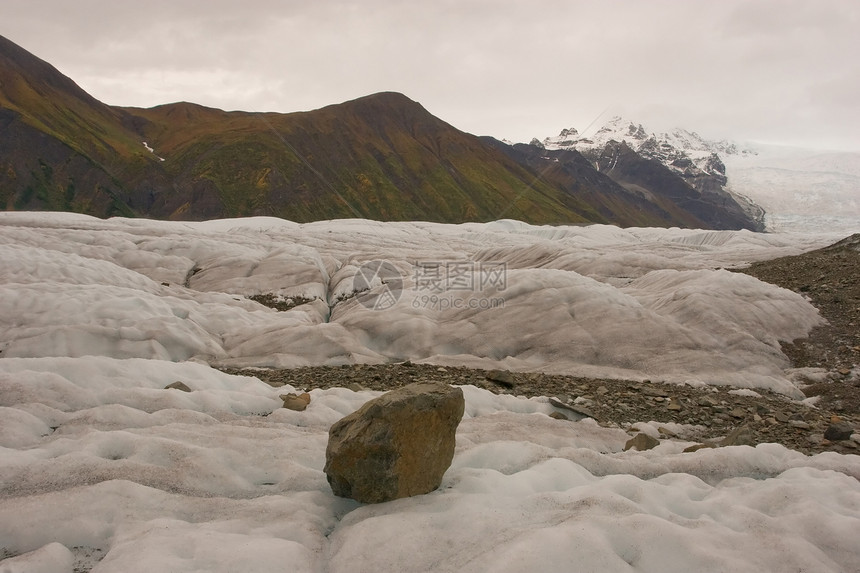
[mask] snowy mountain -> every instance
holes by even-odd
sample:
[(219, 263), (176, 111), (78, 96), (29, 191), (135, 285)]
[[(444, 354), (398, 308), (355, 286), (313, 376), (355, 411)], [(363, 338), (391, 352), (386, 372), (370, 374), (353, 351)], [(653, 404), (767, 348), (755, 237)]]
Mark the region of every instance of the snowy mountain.
[[(581, 134), (574, 128), (563, 129), (558, 136), (532, 141), (532, 145), (537, 145), (549, 152), (561, 150), (575, 150), (588, 158), (597, 169), (628, 189), (641, 192), (648, 196), (664, 193), (667, 188), (675, 188), (669, 193), (672, 198), (686, 197), (685, 203), (690, 206), (698, 205), (697, 217), (707, 219), (708, 214), (720, 209), (726, 210), (733, 219), (746, 219), (751, 222), (746, 228), (764, 230), (764, 211), (754, 201), (741, 193), (730, 191), (727, 187), (726, 169), (722, 156), (746, 156), (755, 154), (754, 150), (744, 148), (727, 141), (709, 141), (694, 132), (679, 129), (662, 133), (649, 132), (643, 125), (615, 116), (592, 134)], [(695, 191), (695, 196), (683, 191), (672, 175)], [(656, 165), (664, 166), (666, 172), (656, 169)]]
[[(837, 152), (707, 139), (695, 132), (679, 129), (666, 132), (651, 132), (644, 125), (616, 115), (593, 133), (580, 133), (574, 128), (562, 129), (558, 136), (545, 138), (540, 144), (547, 150), (574, 149), (595, 161), (607, 150), (622, 142), (642, 157), (658, 161), (682, 177), (695, 187), (703, 189), (702, 182), (709, 186), (719, 185), (733, 196), (754, 218), (762, 219), (767, 230), (787, 230), (810, 231), (830, 229), (849, 234), (860, 230), (860, 153)], [(615, 167), (612, 157), (608, 163), (610, 168)]]
[(756, 155), (756, 151), (725, 140), (714, 141), (703, 138), (699, 134), (682, 129), (676, 129), (669, 132), (648, 132), (643, 125), (615, 115), (593, 134), (579, 134), (575, 128), (563, 129), (558, 136), (545, 138), (542, 143), (546, 149), (575, 149), (581, 152), (585, 152), (604, 149), (610, 141), (625, 142), (635, 151), (644, 157), (657, 160), (681, 174), (690, 174), (698, 170), (704, 173), (720, 177), (725, 176), (725, 168), (720, 157)]

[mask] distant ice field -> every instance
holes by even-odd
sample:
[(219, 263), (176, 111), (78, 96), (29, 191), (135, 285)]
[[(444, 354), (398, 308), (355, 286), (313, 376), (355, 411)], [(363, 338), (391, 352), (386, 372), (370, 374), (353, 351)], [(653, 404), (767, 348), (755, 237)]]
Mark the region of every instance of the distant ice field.
[(860, 232), (860, 153), (819, 151), (773, 146), (758, 145), (758, 155), (727, 155), (723, 157), (727, 170), (729, 189), (751, 198), (766, 210), (765, 224), (768, 230), (774, 232), (794, 231), (814, 233), (823, 230), (849, 235)]

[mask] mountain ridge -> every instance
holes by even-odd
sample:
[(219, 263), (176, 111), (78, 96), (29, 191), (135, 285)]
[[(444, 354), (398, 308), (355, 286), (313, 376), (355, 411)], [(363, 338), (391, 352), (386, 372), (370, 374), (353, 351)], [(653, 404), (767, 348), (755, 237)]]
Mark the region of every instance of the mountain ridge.
[[(382, 92), (310, 111), (289, 113), (226, 111), (183, 101), (146, 108), (109, 106), (95, 99), (57, 69), (4, 38), (0, 45), (0, 203), (5, 209), (66, 210), (101, 216), (119, 215), (191, 220), (256, 215), (275, 216), (300, 222), (347, 217), (448, 222), (485, 221), (506, 217), (537, 224), (613, 223), (623, 226), (709, 226), (708, 220), (664, 204), (657, 205), (587, 165), (575, 150), (565, 154), (565, 169), (546, 170), (530, 153), (517, 154), (456, 128), (429, 113), (422, 105), (397, 92)], [(732, 228), (750, 228), (749, 222), (739, 222)]]

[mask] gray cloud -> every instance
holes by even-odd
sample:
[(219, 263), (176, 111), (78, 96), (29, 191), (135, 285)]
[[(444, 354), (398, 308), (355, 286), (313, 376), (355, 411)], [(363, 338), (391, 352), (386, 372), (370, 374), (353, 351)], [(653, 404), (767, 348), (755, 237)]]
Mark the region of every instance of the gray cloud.
[(131, 3), (90, 0), (15, 0), (5, 3), (3, 34), (59, 68), (98, 98), (110, 104), (150, 106), (183, 99), (226, 109), (294, 111), (311, 109), (384, 90), (399, 90), (462, 130), (520, 141), (556, 134), (563, 126), (583, 129), (602, 114), (623, 112), (655, 129), (683, 126), (706, 135), (860, 149), (854, 127), (860, 124), (860, 65), (854, 55), (860, 51), (860, 4), (851, 1), (779, 0), (700, 2), (676, 1), (616, 1), (612, 2), (481, 0), (419, 2), (403, 1), (162, 1)]

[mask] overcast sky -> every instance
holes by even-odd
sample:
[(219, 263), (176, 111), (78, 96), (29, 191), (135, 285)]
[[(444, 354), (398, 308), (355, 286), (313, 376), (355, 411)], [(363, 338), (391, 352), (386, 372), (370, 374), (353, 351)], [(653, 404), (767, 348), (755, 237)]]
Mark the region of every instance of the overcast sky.
[(0, 33), (56, 67), (101, 101), (115, 105), (150, 106), (184, 100), (229, 110), (289, 112), (314, 109), (380, 91), (398, 91), (423, 104), (431, 113), (467, 132), (518, 141), (555, 135), (564, 127), (593, 130), (614, 114), (628, 116), (653, 130), (682, 126), (708, 137), (860, 150), (860, 0), (561, 1), (557, 0), (366, 0), (360, 1), (294, 0), (144, 0), (3, 0)]

